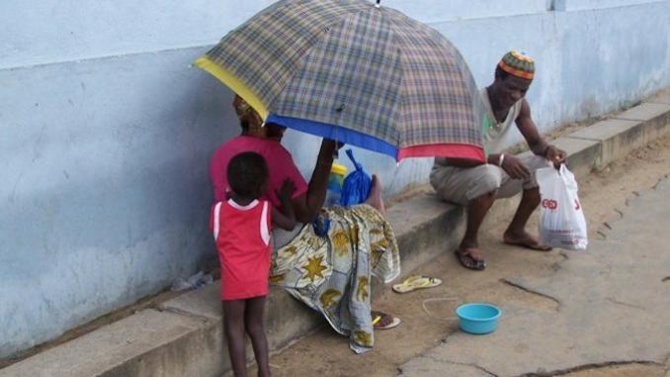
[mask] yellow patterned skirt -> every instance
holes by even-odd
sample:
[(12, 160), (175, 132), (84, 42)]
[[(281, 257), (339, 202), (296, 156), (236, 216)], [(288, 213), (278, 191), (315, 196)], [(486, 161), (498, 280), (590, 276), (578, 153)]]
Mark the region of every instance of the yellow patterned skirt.
[(321, 313), (338, 333), (350, 336), (350, 348), (358, 354), (373, 348), (374, 341), (370, 299), (371, 276), (374, 275), (385, 283), (392, 281), (400, 274), (400, 264), (398, 246), (390, 224), (386, 220), (377, 210), (368, 205), (357, 205), (350, 207), (333, 207), (323, 213), (330, 218), (330, 226), (326, 237), (318, 236), (311, 225), (306, 225), (294, 239), (283, 247), (274, 252), (271, 282), (286, 289), (290, 294), (313, 309)]

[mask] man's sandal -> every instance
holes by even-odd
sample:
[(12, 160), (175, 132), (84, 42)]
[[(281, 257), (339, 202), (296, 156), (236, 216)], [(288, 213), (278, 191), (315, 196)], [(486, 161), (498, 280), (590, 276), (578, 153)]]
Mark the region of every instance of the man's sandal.
[(393, 285), (392, 288), (394, 292), (399, 293), (405, 293), (413, 291), (419, 289), (436, 287), (443, 283), (441, 279), (424, 276), (412, 276), (404, 280), (402, 283)]
[(374, 330), (382, 330), (391, 329), (397, 327), (401, 322), (400, 318), (378, 311), (372, 311), (371, 313), (372, 319), (372, 323)]
[(458, 260), (463, 267), (473, 270), (480, 271), (484, 270), (486, 267), (486, 262), (481, 259), (475, 259), (471, 254), (470, 249), (462, 250), (458, 249), (454, 252)]

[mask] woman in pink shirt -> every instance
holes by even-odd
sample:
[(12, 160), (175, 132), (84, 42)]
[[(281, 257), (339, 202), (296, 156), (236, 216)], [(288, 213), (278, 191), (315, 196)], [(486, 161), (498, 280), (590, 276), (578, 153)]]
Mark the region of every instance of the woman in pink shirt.
[[(268, 165), (269, 183), (265, 196), (277, 209), (282, 205), (275, 193), (287, 178), (296, 186), (291, 201), (297, 220), (303, 224), (291, 232), (273, 230), (274, 249), (271, 281), (285, 289), (292, 295), (323, 315), (337, 332), (350, 337), (350, 346), (357, 354), (371, 349), (374, 343), (373, 329), (392, 328), (400, 322), (398, 318), (380, 313), (370, 315), (370, 287), (372, 274), (388, 284), (400, 274), (398, 247), (391, 227), (384, 217), (385, 210), (377, 177), (373, 177), (370, 196), (364, 204), (348, 207), (322, 208), (326, 195), (327, 183), (337, 146), (335, 141), (323, 139), (310, 181), (306, 182), (297, 168), (290, 154), (280, 143), (285, 128), (272, 124), (264, 125), (259, 115), (240, 97), (236, 96), (233, 105), (242, 126), (242, 134), (221, 146), (212, 157), (210, 171), (216, 201), (224, 200), (229, 187), (225, 174), (230, 159), (237, 154), (249, 151), (256, 152), (264, 157)], [(316, 221), (321, 224), (329, 224), (328, 229), (315, 229), (311, 224)]]

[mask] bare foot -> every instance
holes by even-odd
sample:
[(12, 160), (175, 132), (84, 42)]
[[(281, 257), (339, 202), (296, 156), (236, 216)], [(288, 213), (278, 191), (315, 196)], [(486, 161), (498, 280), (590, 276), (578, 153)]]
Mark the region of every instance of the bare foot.
[(370, 193), (367, 199), (364, 203), (369, 205), (375, 208), (380, 213), (385, 216), (386, 211), (384, 203), (382, 198), (381, 191), (381, 183), (378, 177), (373, 174), (372, 177)]
[(525, 248), (538, 251), (551, 251), (552, 249), (550, 246), (544, 245), (539, 242), (536, 238), (529, 234), (525, 232), (521, 235), (513, 234), (509, 232), (505, 232), (503, 239), (503, 243), (515, 246), (519, 246)]

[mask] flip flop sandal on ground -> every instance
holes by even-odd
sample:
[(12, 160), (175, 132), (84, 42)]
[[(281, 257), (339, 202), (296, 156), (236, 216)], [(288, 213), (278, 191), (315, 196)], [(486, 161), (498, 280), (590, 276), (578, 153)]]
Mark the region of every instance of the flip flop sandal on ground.
[(486, 262), (480, 259), (476, 259), (472, 256), (470, 252), (466, 251), (456, 250), (455, 254), (457, 258), (463, 267), (473, 270), (480, 271), (484, 270), (486, 267)]
[(438, 286), (443, 283), (441, 279), (424, 276), (412, 276), (402, 282), (402, 283), (393, 285), (392, 288), (396, 293), (405, 293), (413, 291), (419, 289), (430, 288)]
[(382, 330), (391, 329), (396, 327), (402, 322), (399, 318), (382, 312), (376, 311), (372, 311), (372, 322), (374, 330)]

